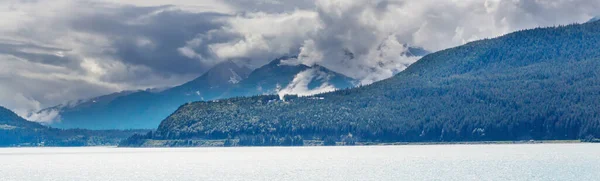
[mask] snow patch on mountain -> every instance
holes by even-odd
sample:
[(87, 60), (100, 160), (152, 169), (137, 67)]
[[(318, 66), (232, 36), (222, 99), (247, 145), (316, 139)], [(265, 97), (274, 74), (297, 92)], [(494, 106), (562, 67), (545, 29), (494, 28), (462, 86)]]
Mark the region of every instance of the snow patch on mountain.
[(229, 79), (229, 81), (228, 82), (232, 84), (236, 84), (240, 82), (240, 81), (244, 79), (232, 69), (230, 68), (229, 70), (231, 71), (232, 75)]

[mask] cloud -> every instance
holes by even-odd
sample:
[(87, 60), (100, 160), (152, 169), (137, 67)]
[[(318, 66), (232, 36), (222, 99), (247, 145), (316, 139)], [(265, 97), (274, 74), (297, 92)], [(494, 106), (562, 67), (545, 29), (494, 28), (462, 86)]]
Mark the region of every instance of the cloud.
[(29, 116), (28, 115), (31, 107), (32, 108), (40, 108), (40, 102), (37, 101), (29, 97), (25, 97), (22, 93), (18, 93), (8, 92), (5, 90), (0, 90), (2, 94), (0, 94), (0, 97), (3, 101), (3, 106), (10, 107), (11, 107), (12, 111), (23, 117)]
[[(326, 72), (321, 71), (317, 68), (312, 68), (301, 72), (297, 74), (291, 82), (284, 88), (278, 91), (277, 93), (282, 101), (285, 95), (290, 95), (307, 96), (322, 93), (334, 91), (336, 90), (335, 86), (328, 84), (329, 76)], [(314, 88), (309, 88), (309, 86), (313, 81), (322, 82), (320, 85)]]
[(23, 117), (29, 117), (43, 122), (44, 118), (27, 113), (49, 106), (123, 90), (170, 86), (184, 82), (197, 76), (212, 66), (215, 62), (206, 63), (205, 61), (181, 56), (177, 49), (198, 33), (222, 27), (219, 18), (227, 15), (213, 12), (187, 12), (172, 6), (138, 6), (86, 1), (41, 1), (4, 3), (8, 9), (0, 9), (0, 14), (8, 14), (7, 18), (0, 20), (0, 24), (10, 26), (0, 28), (0, 83), (2, 96), (13, 97), (18, 94), (26, 97), (19, 100), (0, 99), (0, 104), (15, 110)]
[(239, 10), (240, 11), (245, 12), (263, 12), (271, 14), (290, 12), (297, 10), (310, 10), (314, 9), (315, 5), (314, 0), (226, 0), (222, 1)]
[(29, 112), (27, 116), (24, 116), (25, 119), (30, 120), (41, 123), (47, 125), (48, 125), (57, 121), (60, 121), (60, 113), (59, 111), (54, 109), (49, 109), (51, 110), (45, 110), (38, 112)]
[[(459, 45), (478, 39), (494, 37), (520, 29), (584, 22), (595, 16), (600, 8), (600, 1), (578, 0), (543, 1), (539, 0), (357, 0), (183, 0), (179, 1), (103, 0), (72, 1), (67, 0), (0, 1), (0, 64), (0, 104), (19, 111), (20, 115), (29, 116), (26, 112), (74, 100), (87, 98), (124, 90), (173, 86), (190, 80), (201, 74), (218, 62), (230, 60), (255, 68), (283, 55), (299, 55), (295, 63), (318, 64), (357, 79), (366, 84), (387, 78), (404, 69), (420, 57), (410, 56), (410, 47), (422, 47), (427, 50), (435, 51)], [(307, 92), (301, 79), (311, 77), (307, 74), (299, 76), (293, 86), (283, 89), (290, 92)]]
[[(314, 36), (308, 38), (301, 49), (300, 60), (306, 64), (320, 64), (333, 70), (361, 80), (364, 85), (389, 77), (419, 59), (406, 54), (409, 46), (423, 47), (428, 50), (435, 51), (459, 45), (486, 37), (494, 37), (520, 29), (571, 23), (587, 19), (591, 14), (595, 13), (592, 7), (598, 7), (598, 2), (580, 1), (562, 1), (551, 3), (544, 1), (440, 1), (434, 0), (412, 1), (354, 0), (356, 1), (332, 0), (328, 1), (316, 1), (316, 7), (321, 26)], [(573, 13), (573, 9), (584, 10)], [(572, 8), (566, 10), (563, 5)], [(552, 15), (555, 13), (561, 14), (561, 16)]]
[(263, 12), (251, 13), (247, 13), (228, 18), (226, 22), (221, 29), (210, 31), (206, 33), (201, 33), (187, 43), (186, 46), (181, 48), (180, 52), (189, 57), (195, 57), (203, 59), (208, 56), (212, 57), (218, 61), (234, 59), (246, 59), (251, 61), (242, 62), (251, 67), (255, 68), (263, 65), (276, 58), (290, 54), (297, 54), (302, 43), (306, 37), (315, 32), (318, 25), (317, 14), (311, 11), (295, 10), (291, 12), (268, 14)]
[(0, 60), (2, 60), (2, 66), (0, 66), (0, 104), (13, 110), (18, 114), (26, 118), (30, 116), (29, 112), (39, 110), (46, 107), (45, 103), (50, 103), (50, 105), (61, 103), (68, 97), (74, 97), (74, 95), (85, 96), (92, 96), (121, 89), (124, 85), (103, 82), (87, 76), (79, 76), (80, 72), (73, 72), (70, 68), (61, 66), (29, 61), (15, 56), (0, 55)]
[[(106, 8), (101, 12), (93, 11), (84, 13), (68, 22), (69, 26), (79, 32), (84, 32), (90, 35), (104, 38), (105, 44), (98, 45), (107, 47), (100, 50), (88, 50), (87, 54), (98, 55), (107, 55), (126, 64), (147, 67), (166, 76), (174, 74), (196, 74), (205, 70), (214, 64), (211, 56), (206, 56), (201, 59), (194, 59), (187, 56), (183, 56), (178, 48), (186, 45), (189, 40), (194, 38), (197, 34), (220, 28), (223, 23), (221, 17), (226, 19), (227, 15), (212, 12), (192, 13), (174, 9), (170, 6), (148, 7), (123, 7), (119, 6)], [(204, 50), (203, 54), (209, 54)]]
[(336, 71), (360, 80), (364, 85), (386, 78), (404, 69), (419, 58), (408, 54), (409, 47), (422, 47), (433, 52), (483, 38), (494, 37), (521, 29), (577, 22), (583, 22), (593, 16), (599, 5), (599, 1), (574, 0), (570, 1), (488, 0), (441, 1), (435, 0), (412, 1), (396, 0), (357, 0), (353, 1), (337, 0), (319, 0), (308, 3), (304, 0), (297, 9), (282, 11), (272, 10), (279, 5), (284, 10), (288, 1), (247, 1), (234, 1), (248, 7), (249, 13), (244, 13), (228, 20), (228, 24), (219, 32), (226, 31), (233, 39), (227, 42), (209, 45), (217, 57), (222, 59), (231, 58), (246, 58), (259, 65), (278, 56), (300, 54), (300, 62), (308, 65), (319, 64)]

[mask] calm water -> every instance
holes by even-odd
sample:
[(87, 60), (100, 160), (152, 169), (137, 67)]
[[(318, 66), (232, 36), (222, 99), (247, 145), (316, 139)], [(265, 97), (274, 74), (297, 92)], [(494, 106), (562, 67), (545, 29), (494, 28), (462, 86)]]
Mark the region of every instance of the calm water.
[(292, 147), (214, 148), (145, 148), (141, 149), (121, 148), (0, 148), (0, 180), (170, 180), (397, 180), (600, 180), (600, 144), (537, 144), (535, 145), (442, 145), (351, 147)]

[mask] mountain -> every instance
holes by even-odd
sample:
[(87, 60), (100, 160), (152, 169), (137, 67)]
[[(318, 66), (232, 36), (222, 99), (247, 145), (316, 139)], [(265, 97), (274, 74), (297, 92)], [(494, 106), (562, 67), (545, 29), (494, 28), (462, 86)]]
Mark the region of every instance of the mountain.
[(600, 20), (600, 16), (596, 16), (587, 21), (587, 23), (590, 23)]
[(160, 120), (164, 118), (175, 110), (183, 103), (203, 100), (206, 96), (206, 99), (211, 99), (229, 88), (237, 82), (231, 80), (243, 79), (249, 74), (250, 70), (246, 68), (237, 66), (236, 64), (230, 61), (225, 61), (215, 66), (204, 74), (197, 78), (191, 81), (181, 85), (161, 91), (143, 90), (145, 91), (130, 91), (112, 94), (95, 98), (69, 106), (57, 106), (40, 111), (41, 112), (54, 110), (59, 112), (60, 117), (50, 125), (54, 127), (63, 128), (106, 129), (144, 129), (156, 127)]
[(158, 92), (148, 91), (137, 91), (120, 93), (94, 98), (74, 106), (57, 106), (42, 111), (59, 111), (60, 120), (54, 122), (50, 126), (61, 128), (110, 129), (149, 129), (154, 128), (166, 117), (183, 104), (191, 102), (233, 97), (259, 95), (267, 93), (276, 93), (278, 86), (286, 87), (300, 72), (312, 69), (317, 69), (327, 77), (314, 81), (313, 86), (330, 83), (339, 89), (351, 87), (354, 80), (319, 66), (310, 67), (302, 65), (289, 66), (280, 64), (281, 58), (253, 71), (247, 68), (239, 66), (230, 60), (218, 64), (199, 77), (181, 85)]
[[(164, 95), (168, 95), (170, 100), (171, 96), (178, 97), (183, 96), (183, 100), (189, 101), (208, 100), (221, 96), (222, 92), (227, 91), (242, 80), (246, 79), (251, 72), (251, 70), (245, 67), (241, 67), (231, 61), (225, 61), (225, 62), (218, 64), (203, 75), (191, 81), (179, 86), (167, 90), (161, 93)], [(181, 101), (177, 101), (178, 105), (182, 104)]]
[(19, 128), (29, 128), (34, 129), (45, 128), (45, 126), (40, 125), (40, 124), (28, 121), (22, 118), (15, 113), (8, 109), (0, 106), (0, 129), (6, 130), (4, 129)]
[(0, 147), (13, 146), (88, 146), (111, 145), (115, 145), (123, 139), (135, 134), (145, 132), (148, 130), (136, 130), (118, 131), (114, 130), (100, 131), (92, 131), (79, 129), (73, 130), (64, 130), (47, 127), (38, 123), (27, 121), (8, 109), (0, 106)]
[(362, 142), (424, 142), (518, 140), (563, 140), (576, 139), (593, 140), (600, 137), (600, 63), (600, 20), (590, 23), (519, 31), (496, 38), (477, 41), (427, 55), (394, 77), (367, 86), (306, 97), (287, 96), (283, 102), (276, 96), (259, 96), (248, 98), (236, 98), (212, 102), (197, 102), (185, 104), (161, 123), (157, 130), (146, 135), (136, 135), (123, 142), (120, 146), (171, 146), (230, 145), (299, 145), (318, 142), (325, 144), (354, 144)]
[(310, 72), (310, 82), (307, 86), (308, 89), (316, 89), (325, 84), (329, 84), (338, 89), (343, 89), (353, 87), (356, 81), (353, 79), (318, 65), (311, 66), (303, 65), (304, 64), (292, 65), (282, 63), (282, 61), (289, 59), (298, 58), (296, 57), (282, 57), (272, 61), (268, 64), (261, 67), (255, 70), (245, 79), (221, 96), (218, 98), (224, 98), (240, 96), (248, 96), (270, 94), (277, 94), (279, 90), (283, 89), (289, 86), (300, 73), (305, 72)]
[(84, 109), (89, 109), (93, 107), (97, 107), (104, 106), (108, 105), (111, 102), (120, 97), (129, 95), (140, 91), (121, 91), (123, 92), (118, 92), (89, 99), (83, 100), (72, 101), (62, 104), (40, 110), (38, 113), (43, 113), (55, 111), (74, 111)]

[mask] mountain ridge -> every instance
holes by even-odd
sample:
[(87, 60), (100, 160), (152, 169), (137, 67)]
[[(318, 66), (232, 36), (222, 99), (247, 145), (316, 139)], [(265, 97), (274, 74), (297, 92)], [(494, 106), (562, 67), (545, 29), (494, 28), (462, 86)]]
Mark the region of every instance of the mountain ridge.
[[(93, 98), (86, 102), (78, 104), (74, 107), (68, 107), (62, 110), (58, 107), (50, 108), (60, 112), (60, 120), (49, 125), (61, 128), (111, 129), (144, 129), (155, 128), (160, 121), (177, 109), (180, 105), (190, 102), (219, 99), (232, 97), (271, 94), (278, 92), (277, 85), (285, 87), (299, 72), (312, 68), (304, 65), (286, 66), (279, 66), (280, 60), (287, 57), (283, 57), (272, 61), (268, 64), (252, 71), (231, 61), (225, 61), (217, 65), (202, 75), (188, 82), (159, 92), (141, 91), (135, 91), (118, 94), (118, 93), (107, 95), (110, 99), (103, 99)], [(320, 71), (332, 76), (336, 87), (341, 89), (352, 86), (353, 79), (347, 77), (324, 68), (320, 68)], [(330, 80), (323, 80), (315, 84), (325, 84)], [(108, 101), (92, 102), (97, 99)], [(39, 112), (49, 111), (48, 108)]]
[(206, 140), (220, 140), (224, 146), (231, 145), (243, 146), (300, 145), (306, 140), (352, 144), (356, 142), (475, 141), (570, 139), (591, 139), (600, 137), (600, 96), (599, 91), (600, 59), (600, 22), (523, 30), (496, 38), (477, 41), (427, 55), (393, 77), (370, 85), (307, 97), (287, 96), (285, 101), (277, 101), (277, 96), (263, 96), (227, 99), (216, 102), (197, 102), (184, 105), (161, 123), (156, 132), (148, 135), (133, 137), (124, 142), (120, 146), (202, 146)]
[(0, 106), (0, 125), (5, 125), (13, 127), (23, 127), (40, 128), (44, 128), (46, 127), (42, 125), (37, 123), (28, 121), (22, 118), (15, 113), (8, 109), (4, 107)]
[(0, 106), (0, 147), (21, 146), (99, 146), (116, 145), (123, 139), (138, 133), (146, 132), (148, 130), (128, 130), (120, 131), (116, 130), (94, 131), (79, 129), (75, 129), (65, 130), (48, 127), (35, 122), (28, 121), (6, 108)]

